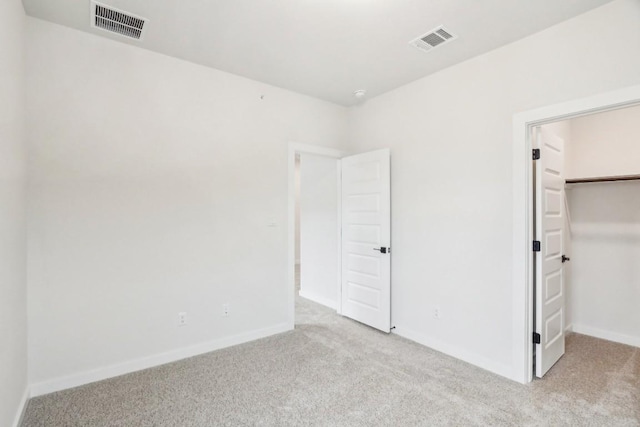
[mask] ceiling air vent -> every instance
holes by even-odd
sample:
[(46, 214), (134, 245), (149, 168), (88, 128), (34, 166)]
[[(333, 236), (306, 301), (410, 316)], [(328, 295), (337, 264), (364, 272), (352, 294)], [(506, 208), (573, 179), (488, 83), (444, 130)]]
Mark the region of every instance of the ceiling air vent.
[(457, 38), (457, 36), (447, 30), (442, 26), (441, 26), (411, 41), (409, 44), (414, 46), (424, 51), (429, 51), (434, 48), (440, 46)]
[(143, 31), (147, 20), (145, 19), (100, 3), (91, 1), (91, 19), (93, 27), (121, 35), (130, 38), (138, 40), (142, 39)]

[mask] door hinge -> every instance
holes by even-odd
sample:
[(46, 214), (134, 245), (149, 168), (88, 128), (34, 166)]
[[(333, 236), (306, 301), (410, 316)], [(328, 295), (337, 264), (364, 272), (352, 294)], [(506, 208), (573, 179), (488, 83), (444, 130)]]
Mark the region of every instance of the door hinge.
[(533, 343), (536, 344), (540, 344), (541, 342), (541, 337), (539, 333), (534, 332), (533, 335)]
[(541, 250), (541, 245), (540, 241), (534, 240), (533, 243), (533, 251), (536, 252), (540, 252)]
[(540, 158), (540, 149), (533, 149), (532, 152), (532, 159), (535, 160), (539, 160)]

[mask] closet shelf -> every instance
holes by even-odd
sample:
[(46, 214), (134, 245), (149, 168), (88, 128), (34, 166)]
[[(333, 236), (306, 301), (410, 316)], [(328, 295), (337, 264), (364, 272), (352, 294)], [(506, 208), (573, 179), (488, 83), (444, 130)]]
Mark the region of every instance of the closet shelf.
[(625, 175), (613, 176), (597, 177), (585, 178), (567, 179), (565, 184), (595, 183), (602, 182), (630, 181), (635, 180), (640, 180), (640, 174), (635, 175)]

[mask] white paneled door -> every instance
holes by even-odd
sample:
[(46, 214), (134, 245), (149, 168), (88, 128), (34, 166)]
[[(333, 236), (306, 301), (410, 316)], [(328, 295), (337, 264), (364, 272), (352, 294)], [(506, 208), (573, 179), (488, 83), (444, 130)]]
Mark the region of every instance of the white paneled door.
[(540, 157), (536, 162), (536, 240), (540, 242), (540, 251), (536, 253), (536, 315), (535, 330), (541, 340), (535, 350), (536, 376), (541, 377), (554, 365), (565, 352), (565, 338), (564, 334), (565, 320), (565, 293), (562, 270), (563, 263), (564, 191), (564, 141), (542, 126), (537, 132), (537, 146), (540, 150)]
[(390, 152), (386, 149), (342, 158), (341, 162), (342, 174), (342, 276), (342, 314), (353, 319), (385, 332), (390, 332), (391, 323), (390, 288)]

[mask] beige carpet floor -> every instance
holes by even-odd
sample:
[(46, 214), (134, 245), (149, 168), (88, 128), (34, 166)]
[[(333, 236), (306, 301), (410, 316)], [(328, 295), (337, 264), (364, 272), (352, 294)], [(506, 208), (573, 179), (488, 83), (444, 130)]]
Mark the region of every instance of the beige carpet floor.
[(574, 334), (567, 338), (567, 353), (545, 378), (526, 386), (512, 382), (394, 335), (386, 335), (344, 318), (321, 306), (299, 298), (297, 310), (298, 325), (294, 331), (143, 371), (32, 399), (28, 406), (23, 426), (281, 426), (305, 425), (326, 426), (452, 426), (499, 425), (640, 426), (640, 349)]

